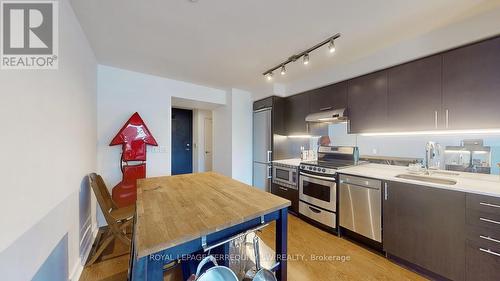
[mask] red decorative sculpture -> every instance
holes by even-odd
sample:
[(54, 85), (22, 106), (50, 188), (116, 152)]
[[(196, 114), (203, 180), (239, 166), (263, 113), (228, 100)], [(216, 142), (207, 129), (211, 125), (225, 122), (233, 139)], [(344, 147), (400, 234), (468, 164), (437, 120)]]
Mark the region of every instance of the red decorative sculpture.
[[(135, 203), (136, 199), (136, 181), (141, 178), (145, 178), (146, 174), (146, 145), (150, 145), (157, 146), (157, 143), (142, 119), (136, 111), (130, 118), (121, 129), (111, 142), (110, 146), (122, 144), (121, 168), (122, 174), (122, 181), (115, 186), (112, 191), (112, 197), (119, 207), (127, 206)], [(141, 163), (128, 163), (131, 161), (141, 161)]]

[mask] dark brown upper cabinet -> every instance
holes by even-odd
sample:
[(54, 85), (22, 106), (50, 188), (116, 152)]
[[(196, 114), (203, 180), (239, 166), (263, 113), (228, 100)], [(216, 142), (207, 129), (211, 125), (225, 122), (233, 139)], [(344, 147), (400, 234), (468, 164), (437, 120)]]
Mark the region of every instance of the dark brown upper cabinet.
[(380, 132), (388, 130), (387, 119), (387, 71), (380, 71), (353, 79), (348, 82), (348, 105), (349, 127), (349, 133)]
[(309, 114), (309, 92), (305, 93), (296, 95), (285, 98), (285, 106), (284, 115), (285, 125), (286, 131), (288, 135), (308, 134), (307, 126), (305, 121), (305, 117)]
[(500, 127), (500, 36), (493, 39), (452, 50), (443, 54), (443, 109), (445, 116), (445, 129), (481, 129), (496, 128)]
[(334, 109), (347, 108), (347, 82), (341, 82), (339, 83), (327, 86), (308, 92), (310, 96), (310, 111), (311, 113)]
[(444, 125), (444, 118), (441, 106), (441, 80), (442, 56), (438, 55), (418, 60), (394, 67), (389, 69), (387, 75), (388, 79), (387, 108), (388, 126), (390, 131), (413, 131), (439, 129)]
[(285, 99), (285, 108), (284, 115), (285, 125), (286, 131), (288, 135), (296, 135), (307, 134), (306, 116), (309, 114), (309, 96), (308, 92), (292, 96)]

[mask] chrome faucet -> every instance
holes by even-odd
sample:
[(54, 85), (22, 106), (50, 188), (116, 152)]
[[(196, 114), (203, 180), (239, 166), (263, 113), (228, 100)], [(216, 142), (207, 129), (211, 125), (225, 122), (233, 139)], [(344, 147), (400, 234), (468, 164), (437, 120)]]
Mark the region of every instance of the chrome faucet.
[(425, 148), (426, 149), (425, 162), (425, 166), (426, 172), (424, 172), (428, 175), (430, 174), (429, 169), (434, 167), (430, 164), (430, 162), (435, 160), (436, 156), (439, 156), (440, 154), (440, 150), (439, 152), (440, 145), (437, 143), (432, 141), (428, 141)]

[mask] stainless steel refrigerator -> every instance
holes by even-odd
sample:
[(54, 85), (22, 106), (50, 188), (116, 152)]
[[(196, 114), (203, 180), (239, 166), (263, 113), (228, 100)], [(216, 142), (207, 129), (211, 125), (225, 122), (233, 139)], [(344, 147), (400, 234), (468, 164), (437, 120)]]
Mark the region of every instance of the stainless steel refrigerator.
[(272, 108), (264, 108), (253, 112), (253, 186), (266, 191), (270, 192), (270, 186), (272, 174), (272, 168), (271, 164), (272, 156), (272, 130), (271, 126), (272, 120)]

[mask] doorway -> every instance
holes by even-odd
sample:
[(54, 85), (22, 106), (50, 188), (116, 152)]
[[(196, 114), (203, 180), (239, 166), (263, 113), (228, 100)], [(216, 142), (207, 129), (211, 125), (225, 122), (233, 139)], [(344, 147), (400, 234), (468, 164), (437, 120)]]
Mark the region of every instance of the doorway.
[(212, 122), (213, 122), (211, 118), (205, 118), (204, 121), (204, 150), (205, 156), (204, 161), (205, 171), (212, 171), (212, 157), (213, 159), (212, 152), (212, 129), (213, 125)]
[(171, 174), (174, 175), (192, 173), (193, 171), (193, 151), (192, 147), (193, 139), (193, 111), (185, 109), (172, 108), (172, 121), (171, 125), (172, 143)]

